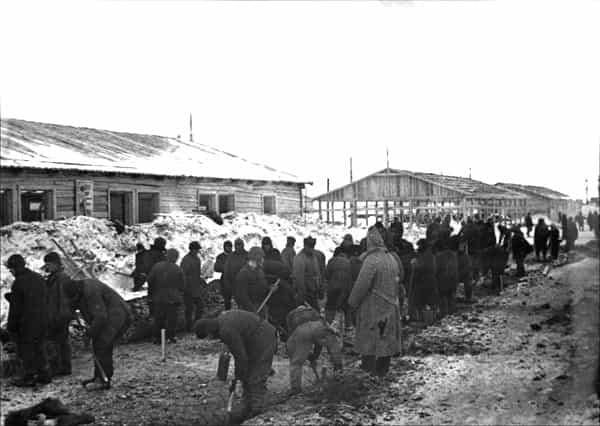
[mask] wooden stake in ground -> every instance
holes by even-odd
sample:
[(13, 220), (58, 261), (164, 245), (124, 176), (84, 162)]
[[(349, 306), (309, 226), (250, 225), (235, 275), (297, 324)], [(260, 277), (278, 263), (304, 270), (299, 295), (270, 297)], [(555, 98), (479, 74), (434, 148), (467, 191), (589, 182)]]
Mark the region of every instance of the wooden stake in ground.
[(163, 327), (163, 329), (161, 329), (161, 360), (162, 362), (166, 362), (166, 331)]

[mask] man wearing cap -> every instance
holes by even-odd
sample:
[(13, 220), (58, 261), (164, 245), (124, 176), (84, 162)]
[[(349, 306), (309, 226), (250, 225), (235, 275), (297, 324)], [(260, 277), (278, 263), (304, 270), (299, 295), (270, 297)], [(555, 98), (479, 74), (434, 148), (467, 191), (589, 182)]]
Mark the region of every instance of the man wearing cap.
[[(94, 384), (93, 390), (108, 389), (111, 385), (111, 380), (114, 372), (113, 359), (113, 353), (114, 345), (127, 329), (131, 321), (131, 312), (129, 306), (121, 296), (109, 286), (96, 279), (85, 279), (83, 280), (69, 280), (64, 285), (65, 293), (68, 297), (73, 308), (79, 310), (88, 327), (86, 333), (91, 339), (93, 352), (102, 370), (102, 372), (94, 362), (94, 374), (93, 378), (83, 381), (84, 386)], [(103, 381), (105, 376), (108, 381)]]
[(314, 249), (316, 241), (313, 237), (308, 237), (304, 239), (304, 247), (294, 259), (292, 275), (293, 285), (296, 297), (297, 304), (300, 305), (307, 303), (319, 312), (320, 310), (318, 301), (321, 290), (321, 273), (320, 260)]
[[(237, 238), (234, 242), (234, 251), (229, 255), (225, 264), (223, 277), (222, 278), (222, 285), (227, 293), (232, 296), (235, 292), (235, 288), (234, 290), (237, 275), (247, 261), (248, 253), (244, 247), (244, 242), (241, 238)], [(227, 310), (231, 309), (231, 298), (225, 300), (225, 309)]]
[(14, 336), (18, 354), (23, 364), (23, 377), (12, 383), (21, 387), (32, 387), (39, 383), (45, 384), (51, 381), (47, 364), (45, 340), (47, 331), (46, 285), (42, 276), (26, 268), (24, 258), (18, 254), (14, 254), (7, 259), (6, 266), (15, 278), (11, 288), (10, 305), (8, 314), (7, 329), (10, 334)]
[(177, 310), (183, 301), (183, 294), (185, 287), (185, 279), (184, 274), (180, 267), (176, 264), (179, 254), (176, 249), (169, 249), (166, 253), (166, 260), (158, 262), (151, 270), (148, 277), (148, 298), (153, 307), (154, 325), (154, 343), (160, 343), (160, 330), (166, 328), (166, 337), (170, 343), (176, 343), (175, 333), (177, 318)]
[(261, 247), (264, 253), (264, 258), (266, 259), (280, 261), (281, 259), (281, 255), (278, 249), (274, 248), (271, 238), (265, 235), (261, 242)]
[(272, 364), (277, 345), (275, 328), (256, 314), (242, 310), (230, 310), (223, 313), (216, 318), (198, 320), (195, 325), (195, 331), (198, 338), (220, 339), (227, 347), (233, 356), (235, 363), (235, 381), (241, 381), (243, 386), (243, 400), (241, 406), (235, 407), (231, 415), (231, 421), (235, 424), (241, 423), (244, 419), (257, 415), (266, 408), (267, 381), (272, 369)]
[(287, 236), (286, 246), (281, 253), (282, 260), (285, 265), (291, 272), (293, 268), (293, 261), (296, 255), (296, 252), (294, 248), (296, 240), (293, 236)]
[(231, 240), (226, 240), (223, 245), (223, 252), (218, 255), (215, 261), (214, 268), (215, 272), (221, 273), (220, 280), (220, 291), (223, 298), (225, 306), (225, 310), (231, 309), (231, 289), (224, 285), (224, 279), (225, 265), (228, 258), (232, 251), (233, 246)]
[(204, 300), (206, 297), (206, 290), (205, 286), (202, 282), (201, 273), (201, 262), (198, 256), (201, 247), (198, 241), (194, 241), (189, 244), (189, 252), (183, 258), (181, 262), (181, 268), (184, 274), (185, 278), (184, 298), (186, 330), (191, 333), (194, 322), (202, 317), (204, 306)]
[(49, 274), (46, 279), (47, 293), (48, 325), (48, 345), (53, 349), (49, 351), (50, 359), (50, 366), (52, 374), (58, 376), (71, 374), (71, 348), (69, 340), (69, 325), (70, 321), (73, 317), (73, 313), (69, 304), (69, 300), (64, 292), (64, 284), (71, 279), (64, 271), (60, 256), (55, 252), (50, 252), (44, 258), (45, 263), (44, 268)]
[[(265, 278), (263, 269), (264, 253), (260, 247), (253, 247), (249, 250), (247, 263), (241, 269), (237, 275), (234, 288), (234, 297), (239, 309), (244, 310), (255, 313), (269, 291), (269, 287)], [(261, 318), (266, 318), (266, 312), (267, 310), (266, 305), (260, 313)]]

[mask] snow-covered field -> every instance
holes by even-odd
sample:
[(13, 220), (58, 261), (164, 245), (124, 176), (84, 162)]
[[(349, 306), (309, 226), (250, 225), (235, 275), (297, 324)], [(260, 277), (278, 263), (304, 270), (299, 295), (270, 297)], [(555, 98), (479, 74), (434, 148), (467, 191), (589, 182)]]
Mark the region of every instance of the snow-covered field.
[[(59, 251), (51, 239), (55, 239), (71, 256), (78, 257), (71, 239), (85, 258), (102, 264), (98, 272), (99, 278), (113, 287), (126, 299), (140, 297), (144, 292), (131, 293), (132, 280), (114, 271), (128, 274), (134, 269), (135, 244), (140, 241), (148, 248), (156, 237), (161, 236), (167, 240), (167, 248), (176, 248), (182, 257), (186, 253), (189, 242), (196, 240), (200, 242), (203, 275), (209, 282), (213, 275), (213, 267), (216, 256), (221, 252), (224, 241), (242, 238), (246, 244), (246, 248), (259, 244), (263, 236), (270, 236), (276, 248), (283, 250), (287, 236), (295, 236), (297, 252), (302, 248), (303, 238), (311, 236), (317, 239), (316, 248), (324, 252), (327, 258), (331, 257), (336, 246), (340, 244), (345, 234), (350, 233), (357, 242), (366, 235), (366, 227), (350, 228), (337, 224), (329, 224), (313, 219), (294, 218), (286, 219), (276, 216), (251, 214), (231, 214), (225, 217), (223, 225), (219, 225), (203, 215), (184, 215), (172, 214), (159, 217), (152, 223), (127, 227), (123, 234), (118, 235), (108, 220), (80, 216), (63, 220), (27, 223), (19, 222), (0, 229), (0, 276), (1, 280), (0, 289), (1, 295), (10, 290), (13, 278), (4, 265), (9, 256), (16, 253), (23, 255), (31, 269), (41, 273), (44, 255), (51, 251)], [(424, 235), (424, 229), (414, 226), (408, 226), (405, 232), (405, 238), (414, 243)], [(3, 296), (0, 300), (1, 308), (0, 324), (5, 322), (8, 306)]]

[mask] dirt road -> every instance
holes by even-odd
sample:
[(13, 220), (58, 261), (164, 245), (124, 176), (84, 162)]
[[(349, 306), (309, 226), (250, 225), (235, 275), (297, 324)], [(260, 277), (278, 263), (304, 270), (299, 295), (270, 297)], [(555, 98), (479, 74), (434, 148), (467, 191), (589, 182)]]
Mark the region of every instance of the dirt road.
[[(586, 258), (580, 253), (577, 262), (553, 270), (548, 278), (533, 272), (527, 282), (511, 284), (501, 296), (486, 296), (487, 289), (477, 289), (478, 304), (462, 305), (459, 312), (426, 329), (409, 330), (405, 356), (393, 359), (391, 374), (384, 380), (374, 380), (360, 372), (356, 356), (346, 354), (345, 373), (339, 380), (316, 384), (311, 371), (305, 368), (305, 394), (285, 400), (289, 385), (287, 360), (282, 346), (274, 362), (275, 374), (268, 383), (273, 405), (270, 410), (246, 423), (253, 424), (357, 424), (566, 424), (598, 424), (598, 403), (593, 394), (592, 382), (598, 355), (598, 316), (599, 264), (597, 258)], [(170, 347), (166, 364), (159, 361), (160, 348), (149, 343), (123, 345), (116, 349), (116, 370), (113, 390), (87, 394), (79, 385), (79, 381), (88, 376), (92, 368), (91, 356), (81, 347), (76, 352), (73, 376), (57, 380), (44, 388), (29, 390), (15, 388), (2, 381), (1, 408), (3, 415), (10, 409), (25, 407), (47, 396), (58, 396), (75, 411), (88, 411), (96, 417), (98, 425), (185, 424), (214, 424), (224, 421), (227, 385), (215, 379), (216, 365), (220, 344), (198, 340), (189, 334)]]

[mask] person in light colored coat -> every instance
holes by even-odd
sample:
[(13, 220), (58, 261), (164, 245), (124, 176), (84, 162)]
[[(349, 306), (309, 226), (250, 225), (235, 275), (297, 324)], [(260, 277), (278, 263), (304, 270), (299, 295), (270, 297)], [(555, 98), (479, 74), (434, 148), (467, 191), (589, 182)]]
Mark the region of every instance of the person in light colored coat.
[(377, 229), (371, 228), (367, 235), (367, 250), (361, 257), (363, 261), (359, 275), (348, 299), (349, 306), (357, 309), (355, 342), (354, 348), (362, 357), (362, 368), (372, 374), (385, 377), (389, 369), (391, 357), (401, 352), (401, 339), (400, 306), (398, 299), (400, 273), (397, 261), (386, 249), (383, 239)]

